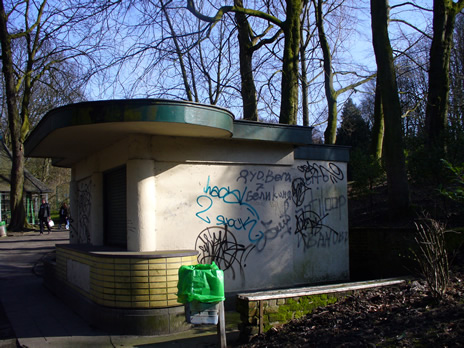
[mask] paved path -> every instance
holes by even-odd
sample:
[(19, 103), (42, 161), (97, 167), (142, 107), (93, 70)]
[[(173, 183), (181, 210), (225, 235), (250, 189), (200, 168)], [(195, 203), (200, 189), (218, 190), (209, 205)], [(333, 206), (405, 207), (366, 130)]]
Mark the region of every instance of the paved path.
[[(63, 348), (70, 347), (208, 347), (216, 347), (217, 338), (215, 327), (207, 326), (200, 327), (181, 334), (166, 336), (119, 336), (111, 335), (90, 326), (81, 318), (43, 286), (43, 281), (41, 277), (41, 259), (49, 253), (53, 252), (56, 244), (68, 243), (69, 235), (68, 231), (60, 231), (54, 230), (49, 234), (40, 235), (36, 232), (29, 232), (22, 234), (15, 234), (0, 238), (0, 348), (7, 347), (16, 347), (16, 340), (20, 347), (28, 348), (57, 347)], [(236, 339), (237, 332), (228, 332), (228, 344)], [(8, 329), (8, 320), (17, 340), (11, 335)]]

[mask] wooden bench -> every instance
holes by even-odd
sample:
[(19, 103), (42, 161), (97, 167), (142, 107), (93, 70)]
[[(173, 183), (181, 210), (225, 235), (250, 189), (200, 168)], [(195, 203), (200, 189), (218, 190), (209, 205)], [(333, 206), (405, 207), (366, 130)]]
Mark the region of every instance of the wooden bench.
[(272, 327), (306, 315), (315, 309), (335, 302), (340, 298), (352, 293), (357, 290), (379, 287), (396, 285), (404, 282), (409, 278), (392, 278), (390, 279), (366, 281), (327, 285), (313, 286), (279, 290), (261, 291), (237, 294), (237, 310), (240, 314), (240, 322), (239, 327), (241, 338), (245, 340), (256, 334), (260, 334)]

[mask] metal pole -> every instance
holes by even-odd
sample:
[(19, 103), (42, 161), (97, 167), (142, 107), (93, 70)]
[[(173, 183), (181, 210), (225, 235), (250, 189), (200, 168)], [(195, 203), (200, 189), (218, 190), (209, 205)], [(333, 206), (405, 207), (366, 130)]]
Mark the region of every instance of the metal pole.
[(219, 341), (219, 346), (222, 348), (227, 348), (226, 332), (225, 327), (225, 320), (224, 305), (224, 301), (219, 302), (219, 309), (218, 316), (219, 314), (217, 329)]

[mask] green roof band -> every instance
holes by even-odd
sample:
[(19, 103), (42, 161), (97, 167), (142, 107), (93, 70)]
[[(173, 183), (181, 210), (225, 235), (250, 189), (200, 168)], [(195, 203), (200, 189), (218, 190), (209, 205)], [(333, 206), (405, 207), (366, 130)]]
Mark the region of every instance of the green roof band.
[(72, 104), (55, 109), (49, 112), (46, 117), (50, 114), (60, 114), (59, 126), (61, 127), (113, 122), (157, 122), (180, 123), (219, 128), (232, 133), (234, 116), (228, 110), (213, 106), (186, 102), (157, 99), (129, 99), (127, 100), (116, 100), (87, 102)]

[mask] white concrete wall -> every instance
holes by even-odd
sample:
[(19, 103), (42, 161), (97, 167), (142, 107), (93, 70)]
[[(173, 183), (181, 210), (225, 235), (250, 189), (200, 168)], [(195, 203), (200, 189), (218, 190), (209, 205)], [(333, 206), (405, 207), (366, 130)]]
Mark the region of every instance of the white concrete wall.
[(293, 166), (223, 165), (157, 164), (157, 210), (157, 246), (158, 250), (179, 249), (195, 249), (201, 252), (200, 262), (210, 263), (213, 258), (225, 272), (226, 291), (235, 291), (288, 286), (349, 278), (347, 201), (346, 192), (346, 165), (342, 163), (297, 160)]
[[(73, 179), (77, 188), (74, 197), (80, 197), (81, 211), (86, 211), (86, 204), (93, 206), (89, 211), (91, 223), (80, 221), (79, 242), (86, 242), (86, 238), (91, 238), (90, 243), (97, 245), (102, 241), (103, 231), (98, 220), (103, 216), (101, 200), (96, 192), (102, 184), (98, 174), (123, 164), (127, 165), (128, 197), (128, 250), (137, 251), (195, 249), (200, 252), (200, 262), (211, 262), (212, 258), (225, 272), (226, 291), (239, 291), (265, 288), (274, 288), (345, 279), (349, 278), (346, 164), (341, 162), (294, 160), (292, 145), (186, 138), (133, 136), (97, 153), (79, 163), (73, 170)], [(85, 187), (91, 188), (91, 194), (85, 195)], [(82, 200), (88, 198), (90, 202), (82, 205)]]

